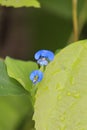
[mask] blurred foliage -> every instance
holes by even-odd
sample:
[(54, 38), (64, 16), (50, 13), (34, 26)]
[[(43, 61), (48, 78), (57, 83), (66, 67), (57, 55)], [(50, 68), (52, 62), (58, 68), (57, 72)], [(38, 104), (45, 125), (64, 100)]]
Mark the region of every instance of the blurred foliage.
[[(28, 96), (0, 96), (0, 130), (17, 130), (18, 127), (19, 129), (19, 124), (23, 125), (21, 123), (24, 117), (25, 119), (26, 115), (27, 115), (30, 120), (31, 120), (33, 112), (32, 106), (30, 101), (29, 100)], [(28, 129), (30, 130), (30, 128)], [(33, 125), (32, 126), (33, 128)]]
[[(69, 39), (73, 31), (72, 16), (72, 0), (65, 0), (67, 1), (61, 0), (56, 0), (52, 1), (52, 0), (49, 2), (49, 0), (40, 0), (41, 5), (41, 9), (32, 9), (28, 10), (30, 11), (29, 15), (32, 20), (32, 26), (35, 27), (34, 29), (35, 38), (33, 48), (36, 52), (36, 50), (44, 48), (49, 49), (55, 51), (56, 49), (65, 47), (69, 41)], [(82, 10), (83, 12), (84, 4), (87, 8), (87, 2), (84, 0), (79, 0), (78, 3), (78, 19), (80, 16)], [(82, 20), (83, 19), (80, 19), (80, 24)], [(86, 22), (85, 20), (84, 22)]]
[[(55, 51), (56, 49), (65, 47), (68, 42), (73, 31), (72, 16), (72, 0), (65, 0), (67, 1), (59, 0), (53, 0), (55, 1), (49, 0), (39, 0), (40, 2), (41, 8), (16, 8), (18, 9), (10, 8), (6, 8), (7, 16), (8, 16), (7, 21), (9, 24), (9, 22), (12, 23), (7, 25), (7, 33), (2, 31), (0, 40), (1, 39), (3, 34), (4, 43), (1, 45), (5, 47), (0, 48), (0, 55), (4, 56), (5, 57), (7, 55), (18, 58), (25, 59), (33, 59), (33, 54), (38, 50), (43, 48), (44, 49), (49, 49)], [(86, 11), (87, 5), (87, 1), (85, 0), (78, 0), (78, 16), (79, 18), (81, 13), (81, 17), (79, 20), (79, 28), (82, 28), (86, 22), (86, 17), (87, 17), (85, 13)], [(10, 20), (8, 20), (9, 17), (11, 17)], [(85, 5), (85, 10), (83, 10), (84, 8)], [(84, 13), (85, 15), (83, 18)], [(81, 32), (82, 29), (80, 29)], [(6, 15), (5, 13), (4, 16)], [(3, 24), (2, 27), (4, 26)], [(21, 49), (20, 47), (21, 45)]]
[[(0, 63), (0, 130), (13, 130), (17, 129), (19, 130), (20, 126), (20, 123), (23, 127), (23, 119), (26, 119), (24, 118), (28, 117), (29, 123), (30, 124), (28, 128), (31, 130), (34, 126), (34, 122), (32, 120), (33, 109), (30, 93), (29, 93), (23, 88), (22, 84), (19, 84), (21, 83), (16, 81), (14, 77), (12, 78), (9, 77), (7, 73), (7, 69), (5, 64), (3, 60), (1, 60)], [(29, 74), (28, 72), (31, 70), (32, 72), (32, 68), (35, 67), (36, 69), (37, 65), (32, 62), (29, 63), (28, 67), (29, 67), (29, 71), (27, 70), (26, 69), (25, 64), (28, 64), (25, 62), (23, 62), (23, 69), (24, 67), (26, 71), (24, 73), (25, 76), (27, 71), (27, 74)], [(12, 61), (11, 64), (9, 62), (10, 58), (8, 58), (7, 57), (6, 62), (8, 61), (9, 66), (11, 65), (11, 66), (14, 70), (15, 73), (16, 71), (18, 75), (18, 72), (20, 72), (20, 74), (21, 74), (19, 78), (22, 77), (22, 71), (23, 73), (22, 69), (21, 72), (18, 66), (19, 71), (18, 71), (16, 70), (16, 66), (15, 68), (13, 64), (12, 66)], [(24, 77), (26, 78), (24, 79), (26, 79), (30, 76), (28, 75)], [(20, 67), (21, 69), (22, 64), (21, 62)], [(27, 87), (31, 87), (29, 86), (28, 86), (29, 84), (27, 83)], [(24, 80), (25, 82), (23, 83), (26, 83), (26, 80)], [(25, 122), (24, 122), (25, 125), (27, 123)], [(31, 67), (29, 65), (32, 64)], [(19, 63), (22, 61), (17, 62)], [(13, 63), (14, 65), (14, 61)]]
[[(58, 15), (59, 15), (65, 18), (68, 18), (72, 19), (72, 0), (64, 0), (66, 1), (62, 0), (39, 0), (43, 8), (44, 7), (47, 11), (51, 11), (50, 12), (55, 14)], [(79, 15), (84, 4), (85, 0), (78, 0), (78, 13)]]

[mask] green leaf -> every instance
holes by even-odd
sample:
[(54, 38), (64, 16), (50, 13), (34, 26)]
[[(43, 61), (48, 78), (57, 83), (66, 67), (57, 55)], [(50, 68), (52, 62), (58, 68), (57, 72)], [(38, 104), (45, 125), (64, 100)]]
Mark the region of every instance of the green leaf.
[(87, 83), (87, 40), (83, 40), (85, 41), (80, 41), (70, 45), (59, 52), (55, 57), (54, 61), (52, 62), (48, 65), (44, 74), (44, 78), (40, 84), (38, 86), (38, 90), (36, 96), (35, 110), (34, 117), (36, 130), (62, 130), (87, 130)]
[[(20, 128), (19, 126), (21, 123), (21, 127), (22, 126), (25, 124), (27, 118), (28, 119), (29, 119), (30, 122), (28, 122), (32, 125), (29, 128), (29, 130), (33, 130), (30, 128), (33, 127), (32, 122), (32, 118), (33, 110), (32, 105), (28, 96), (24, 95), (22, 96), (0, 96), (0, 130), (22, 130), (22, 127)], [(17, 128), (19, 129), (16, 129)]]
[(27, 94), (27, 90), (26, 92), (21, 85), (15, 80), (9, 77), (7, 73), (6, 66), (4, 62), (0, 60), (0, 96), (2, 96), (6, 95), (4, 96), (9, 95), (20, 95)]
[(22, 6), (31, 7), (35, 7), (39, 8), (40, 6), (39, 2), (36, 0), (0, 0), (0, 3), (1, 5), (9, 7), (9, 6), (18, 7), (24, 7)]
[(37, 69), (38, 69), (38, 65), (36, 63), (28, 61), (24, 61), (13, 59), (9, 57), (8, 56), (5, 60), (5, 62), (7, 66), (7, 71), (9, 76), (17, 80), (24, 88), (30, 92), (30, 91), (32, 88), (32, 83), (29, 78), (30, 73), (34, 70)]

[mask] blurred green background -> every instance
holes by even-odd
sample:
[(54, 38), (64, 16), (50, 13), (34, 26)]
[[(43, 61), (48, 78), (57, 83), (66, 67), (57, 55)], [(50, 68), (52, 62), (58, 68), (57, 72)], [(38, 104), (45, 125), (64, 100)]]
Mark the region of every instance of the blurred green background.
[[(54, 53), (57, 49), (61, 49), (72, 42), (73, 42), (73, 33), (72, 12), (72, 0), (39, 0), (40, 4), (41, 4), (41, 8), (25, 8), (27, 7), (20, 8), (16, 8), (8, 7), (10, 8), (0, 6), (0, 57), (5, 58), (6, 56), (10, 56), (14, 58), (26, 60), (34, 60), (33, 56), (36, 51), (40, 49), (48, 49), (53, 51)], [(31, 118), (33, 113), (32, 108), (32, 106), (28, 99), (30, 97), (26, 96), (17, 96), (9, 97), (11, 96), (7, 96), (3, 97), (0, 97), (0, 130), (33, 130), (32, 127), (33, 129), (34, 122), (31, 123)], [(87, 37), (87, 0), (78, 0), (78, 6), (77, 11), (78, 15), (79, 35), (79, 39), (86, 39)]]

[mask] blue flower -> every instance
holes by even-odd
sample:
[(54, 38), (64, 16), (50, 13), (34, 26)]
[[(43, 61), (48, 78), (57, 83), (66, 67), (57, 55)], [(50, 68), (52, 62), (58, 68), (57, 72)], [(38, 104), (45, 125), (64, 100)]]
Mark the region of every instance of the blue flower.
[(30, 75), (30, 79), (33, 83), (34, 84), (38, 83), (39, 82), (43, 79), (43, 73), (39, 70), (34, 70)]
[(38, 61), (36, 62), (42, 66), (46, 65), (51, 61), (54, 59), (54, 53), (52, 51), (46, 50), (41, 50), (37, 52), (36, 52), (34, 57), (36, 57), (34, 58)]

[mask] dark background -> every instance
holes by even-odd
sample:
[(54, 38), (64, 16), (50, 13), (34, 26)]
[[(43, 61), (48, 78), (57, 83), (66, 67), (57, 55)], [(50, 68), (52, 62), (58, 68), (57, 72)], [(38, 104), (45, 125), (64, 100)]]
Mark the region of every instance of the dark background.
[[(72, 31), (73, 33), (72, 14), (72, 1), (70, 0), (65, 0), (67, 1), (61, 0), (50, 0), (50, 3), (49, 0), (40, 0), (41, 6), (41, 8), (25, 8), (0, 7), (0, 57), (5, 58), (6, 56), (10, 56), (14, 58), (26, 60), (33, 60), (33, 56), (36, 51), (40, 49), (49, 49), (55, 52), (58, 49), (65, 47), (67, 44), (67, 43), (71, 43), (73, 40), (69, 41)], [(83, 15), (81, 13), (87, 4), (86, 0), (79, 0), (78, 3), (78, 18), (79, 18), (81, 14), (83, 16), (81, 19), (83, 18), (84, 20), (84, 15), (86, 11), (86, 9), (83, 14)], [(85, 19), (83, 23), (81, 23), (82, 25), (80, 33), (80, 38), (78, 39), (85, 39), (87, 36), (87, 24)]]

